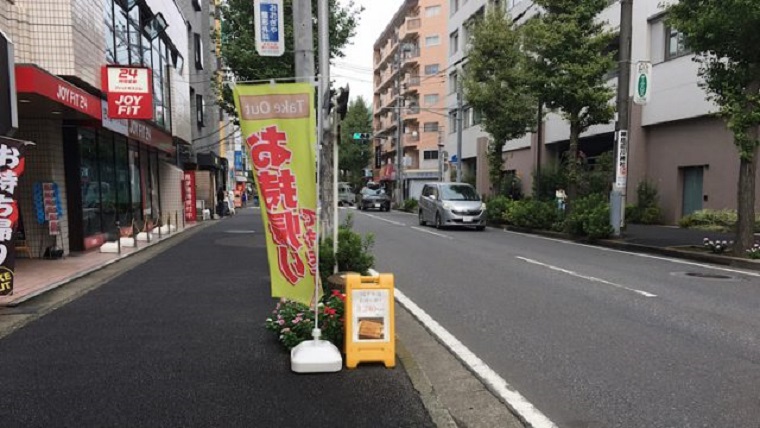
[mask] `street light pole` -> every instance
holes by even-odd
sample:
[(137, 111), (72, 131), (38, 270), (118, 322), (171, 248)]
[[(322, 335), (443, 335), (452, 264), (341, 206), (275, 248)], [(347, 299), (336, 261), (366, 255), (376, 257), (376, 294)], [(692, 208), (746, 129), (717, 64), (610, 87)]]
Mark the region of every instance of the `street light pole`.
[(443, 148), (444, 146), (442, 129), (439, 128), (438, 133), (438, 178), (440, 182), (443, 182), (444, 180)]
[(457, 142), (457, 150), (456, 181), (461, 184), (462, 181), (462, 141), (463, 101), (462, 86), (459, 74), (461, 73), (457, 73), (456, 81), (457, 97), (456, 122)]
[(395, 58), (395, 65), (397, 72), (396, 86), (397, 94), (396, 106), (397, 120), (396, 162), (397, 164), (396, 181), (397, 193), (396, 198), (397, 206), (402, 206), (403, 202), (403, 182), (402, 178), (403, 172), (403, 122), (402, 118), (403, 108), (403, 99), (401, 93), (402, 66), (403, 58), (403, 46), (400, 46)]

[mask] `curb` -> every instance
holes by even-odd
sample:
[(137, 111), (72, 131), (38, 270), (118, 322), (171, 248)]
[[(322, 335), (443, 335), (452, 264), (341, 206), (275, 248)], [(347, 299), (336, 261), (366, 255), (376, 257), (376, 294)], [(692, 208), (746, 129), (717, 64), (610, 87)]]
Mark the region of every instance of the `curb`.
[[(185, 229), (164, 237), (160, 240), (142, 245), (135, 250), (129, 253), (120, 255), (118, 257), (82, 271), (77, 272), (70, 276), (41, 288), (31, 293), (5, 303), (0, 303), (0, 308), (5, 307), (13, 308), (45, 293), (56, 289), (107, 267), (111, 265), (143, 252), (144, 251), (171, 240), (178, 236), (182, 236), (189, 230)], [(190, 229), (189, 231), (201, 230), (214, 224), (213, 222), (205, 222)]]
[(525, 229), (512, 226), (491, 226), (507, 231), (543, 236), (590, 245), (639, 253), (653, 254), (698, 262), (715, 264), (725, 266), (729, 266), (751, 270), (760, 271), (760, 261), (756, 261), (747, 259), (681, 250), (676, 249), (672, 247), (659, 247), (639, 244), (635, 244), (622, 241), (609, 239), (592, 241), (570, 237), (569, 235), (563, 233), (548, 231)]

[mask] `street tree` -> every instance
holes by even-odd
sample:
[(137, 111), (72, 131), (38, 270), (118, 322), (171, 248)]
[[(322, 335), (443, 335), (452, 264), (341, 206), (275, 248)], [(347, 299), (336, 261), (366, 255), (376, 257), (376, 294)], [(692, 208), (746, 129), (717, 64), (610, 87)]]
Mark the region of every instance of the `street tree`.
[(491, 137), (488, 149), (489, 176), (493, 188), (500, 189), (503, 148), (507, 141), (524, 136), (535, 122), (537, 106), (536, 99), (530, 90), (526, 55), (521, 49), (521, 31), (508, 16), (498, 13), (491, 13), (474, 24), (466, 70), (463, 74), (463, 86), (465, 97), (470, 106), (482, 114), (482, 127)]
[(339, 169), (346, 172), (348, 180), (353, 186), (359, 185), (363, 176), (363, 170), (367, 168), (372, 158), (371, 146), (368, 141), (354, 140), (353, 133), (371, 133), (372, 129), (372, 123), (371, 114), (368, 104), (362, 97), (358, 97), (350, 103), (345, 118), (341, 123), (341, 127), (339, 153)]
[(593, 125), (607, 123), (614, 118), (614, 91), (606, 82), (606, 75), (614, 68), (613, 53), (608, 50), (617, 35), (605, 29), (605, 24), (598, 19), (599, 14), (609, 5), (609, 0), (535, 0), (535, 4), (543, 10), (539, 16), (529, 21), (525, 26), (525, 49), (530, 57), (534, 89), (549, 110), (558, 111), (570, 125), (569, 148), (567, 155), (567, 172), (569, 207), (576, 196), (580, 179), (582, 159), (579, 152), (579, 136)]
[[(238, 81), (244, 81), (294, 77), (295, 73), (293, 17), (292, 0), (284, 0), (283, 10), (286, 48), (285, 53), (279, 57), (262, 57), (257, 54), (255, 47), (254, 4), (253, 0), (228, 0), (220, 6), (222, 18), (221, 33), (215, 35), (221, 43), (221, 56), (224, 64)], [(343, 50), (355, 34), (360, 14), (363, 8), (355, 6), (352, 1), (342, 6), (338, 0), (328, 0), (330, 13), (329, 35), (331, 58), (344, 57)], [(217, 88), (220, 95), (220, 106), (236, 117), (231, 87), (223, 83)], [(317, 26), (314, 25), (315, 75), (318, 68), (318, 41)], [(316, 23), (318, 1), (312, 1), (312, 16)]]
[(706, 90), (709, 99), (719, 106), (719, 114), (723, 117), (734, 136), (734, 143), (739, 153), (739, 176), (737, 190), (738, 217), (735, 246), (737, 254), (744, 254), (754, 243), (753, 233), (755, 214), (756, 163), (760, 142), (758, 131), (760, 124), (760, 29), (760, 3), (756, 0), (682, 0), (668, 8), (668, 23), (681, 34), (686, 45), (696, 53), (695, 59), (700, 65), (699, 73), (701, 87)]

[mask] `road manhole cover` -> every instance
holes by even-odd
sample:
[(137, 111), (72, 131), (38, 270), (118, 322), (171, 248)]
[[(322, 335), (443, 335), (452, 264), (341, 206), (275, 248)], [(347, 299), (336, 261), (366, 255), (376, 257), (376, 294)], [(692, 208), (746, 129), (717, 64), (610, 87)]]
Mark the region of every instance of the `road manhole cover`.
[(235, 234), (252, 234), (256, 232), (253, 230), (228, 230), (224, 232), (226, 233)]

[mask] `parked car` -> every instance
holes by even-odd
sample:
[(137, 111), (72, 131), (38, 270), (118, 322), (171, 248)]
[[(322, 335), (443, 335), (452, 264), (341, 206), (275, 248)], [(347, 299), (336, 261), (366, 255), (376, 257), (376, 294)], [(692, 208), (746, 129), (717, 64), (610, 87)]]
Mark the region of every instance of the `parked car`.
[(419, 201), (419, 224), (424, 225), (429, 223), (433, 224), (438, 228), (449, 226), (471, 226), (480, 231), (485, 230), (486, 220), (485, 206), (473, 185), (463, 183), (430, 183), (424, 185)]
[(390, 197), (387, 195), (382, 187), (372, 188), (374, 187), (365, 187), (364, 186), (357, 197), (358, 199), (357, 204), (359, 210), (375, 209), (385, 211), (390, 211), (391, 203)]
[(356, 201), (356, 197), (352, 188), (349, 183), (345, 182), (339, 182), (338, 185), (338, 202), (339, 206), (349, 205), (353, 206)]

